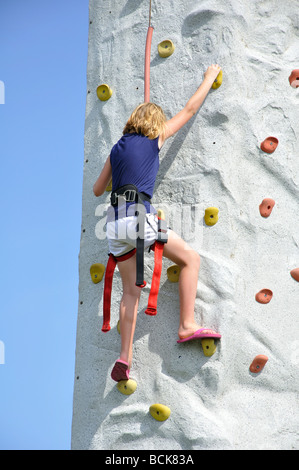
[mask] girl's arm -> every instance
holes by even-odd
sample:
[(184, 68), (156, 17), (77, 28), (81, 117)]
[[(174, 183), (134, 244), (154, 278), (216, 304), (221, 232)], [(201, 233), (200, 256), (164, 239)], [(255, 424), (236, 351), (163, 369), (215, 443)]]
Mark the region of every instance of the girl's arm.
[(107, 160), (99, 177), (95, 183), (93, 187), (93, 191), (96, 197), (100, 196), (105, 192), (106, 188), (110, 182), (112, 177), (112, 169), (110, 161), (110, 155)]
[[(214, 65), (209, 66), (207, 70), (204, 75), (204, 79), (202, 83), (193, 96), (188, 101), (183, 109), (166, 123), (166, 131), (165, 140), (173, 135), (187, 123), (197, 112), (203, 103), (206, 97), (210, 90), (212, 85), (220, 71), (222, 67), (212, 64)], [(161, 146), (163, 143), (161, 141)]]

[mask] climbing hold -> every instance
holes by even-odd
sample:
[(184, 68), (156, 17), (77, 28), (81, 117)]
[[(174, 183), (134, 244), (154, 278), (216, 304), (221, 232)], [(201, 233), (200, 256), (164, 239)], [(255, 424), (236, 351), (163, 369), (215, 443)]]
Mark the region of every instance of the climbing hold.
[(170, 266), (167, 270), (167, 276), (169, 281), (174, 283), (179, 281), (180, 269), (180, 267), (176, 265), (172, 265), (174, 266)]
[(106, 84), (101, 84), (103, 85), (98, 86), (97, 90), (97, 94), (98, 98), (102, 101), (106, 101), (111, 98), (113, 92), (112, 91), (110, 87)]
[(149, 409), (151, 416), (158, 421), (164, 421), (168, 419), (171, 413), (171, 411), (167, 406), (160, 404), (153, 404), (155, 405), (151, 405)]
[(108, 192), (112, 191), (112, 179), (106, 188), (107, 193)]
[(294, 88), (298, 88), (299, 86), (299, 69), (294, 69), (289, 77), (289, 79), (290, 85)]
[(259, 207), (260, 212), (261, 216), (266, 218), (269, 217), (275, 204), (275, 202), (274, 200), (270, 198), (267, 198), (263, 200)]
[(161, 58), (166, 58), (172, 55), (175, 49), (175, 47), (172, 41), (170, 40), (165, 40), (158, 44), (158, 52)]
[(162, 209), (158, 209), (158, 217), (163, 220), (165, 220), (165, 215), (163, 210)]
[(211, 338), (201, 339), (201, 343), (204, 355), (207, 357), (211, 357), (216, 351), (217, 347), (215, 343), (214, 339)]
[(216, 89), (220, 87), (222, 83), (223, 75), (223, 73), (221, 69), (220, 71), (216, 78), (214, 82), (213, 81), (212, 89)]
[(117, 330), (119, 334), (121, 334), (120, 329), (120, 320), (118, 320), (117, 326)]
[(216, 224), (218, 221), (218, 217), (219, 209), (215, 207), (210, 207), (205, 210), (205, 215), (204, 217), (206, 225), (207, 225), (211, 226)]
[(262, 371), (264, 367), (268, 360), (268, 357), (264, 355), (259, 355), (255, 357), (249, 368), (251, 373), (258, 373)]
[(257, 302), (264, 304), (266, 304), (270, 302), (273, 296), (273, 292), (271, 290), (267, 289), (263, 289), (257, 293), (255, 298)]
[(296, 269), (293, 269), (290, 273), (293, 278), (294, 279), (299, 282), (299, 268), (294, 268)]
[(92, 281), (96, 284), (100, 282), (103, 278), (103, 276), (105, 271), (105, 267), (104, 265), (100, 263), (96, 263), (96, 264), (91, 265), (90, 269), (90, 273)]
[(125, 395), (130, 395), (134, 393), (136, 391), (137, 387), (137, 382), (131, 379), (127, 380), (122, 380), (117, 383), (117, 388), (119, 391), (121, 393)]
[(267, 137), (261, 144), (260, 146), (261, 150), (265, 152), (270, 154), (274, 152), (275, 151), (277, 147), (279, 142), (277, 138), (275, 137)]

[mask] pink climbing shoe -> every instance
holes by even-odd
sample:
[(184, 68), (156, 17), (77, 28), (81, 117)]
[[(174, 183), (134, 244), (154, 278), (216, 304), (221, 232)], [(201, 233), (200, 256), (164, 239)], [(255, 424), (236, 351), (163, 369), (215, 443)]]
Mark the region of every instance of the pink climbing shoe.
[(111, 377), (114, 381), (118, 382), (122, 380), (129, 380), (129, 372), (130, 372), (128, 363), (120, 359), (118, 360), (117, 360), (113, 368), (111, 373)]
[(198, 330), (192, 335), (182, 339), (178, 340), (177, 343), (180, 343), (189, 341), (197, 339), (201, 339), (210, 338), (220, 339), (221, 337), (221, 335), (217, 333), (203, 333), (204, 330), (209, 331), (213, 331), (208, 328), (204, 328), (201, 328)]

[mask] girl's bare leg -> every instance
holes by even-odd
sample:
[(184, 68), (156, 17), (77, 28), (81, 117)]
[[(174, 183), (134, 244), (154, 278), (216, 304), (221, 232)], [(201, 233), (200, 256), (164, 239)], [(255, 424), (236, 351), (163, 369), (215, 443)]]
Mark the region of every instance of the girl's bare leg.
[(129, 363), (129, 367), (131, 368), (132, 360), (132, 355), (133, 341), (137, 317), (138, 308), (141, 289), (135, 285), (136, 281), (136, 254), (134, 256), (125, 261), (119, 262), (118, 267), (122, 279), (123, 287), (123, 294), (120, 305), (120, 321), (121, 343), (120, 359), (121, 359)]
[[(178, 333), (180, 338), (188, 337), (201, 327), (195, 322), (194, 311), (200, 262), (200, 257), (198, 253), (189, 247), (189, 245), (169, 229), (169, 237), (167, 242), (164, 247), (163, 255), (172, 261), (180, 267), (179, 287), (180, 303), (180, 321)], [(208, 329), (205, 331), (213, 331)]]

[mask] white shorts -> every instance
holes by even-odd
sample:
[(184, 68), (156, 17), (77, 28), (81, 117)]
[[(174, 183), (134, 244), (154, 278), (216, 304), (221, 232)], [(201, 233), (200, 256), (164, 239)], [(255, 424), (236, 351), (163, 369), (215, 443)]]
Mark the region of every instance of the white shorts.
[[(116, 256), (121, 256), (136, 248), (137, 231), (136, 233), (137, 217), (135, 216), (129, 216), (113, 221), (107, 222), (107, 229), (106, 233), (109, 247), (109, 252)], [(149, 213), (144, 217), (146, 217), (144, 233), (144, 245), (145, 249), (154, 244), (158, 237), (158, 218), (156, 214)]]

